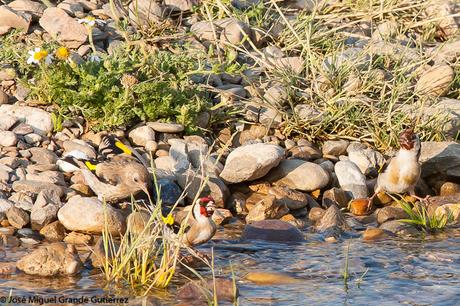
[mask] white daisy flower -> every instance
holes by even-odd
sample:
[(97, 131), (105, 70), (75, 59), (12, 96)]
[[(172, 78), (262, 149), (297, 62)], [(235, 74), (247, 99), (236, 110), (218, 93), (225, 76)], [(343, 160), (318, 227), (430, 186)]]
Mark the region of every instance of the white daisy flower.
[(102, 19), (97, 19), (91, 16), (87, 16), (87, 17), (80, 19), (76, 20), (81, 24), (85, 24), (89, 26), (89, 27), (93, 27), (93, 26), (97, 25), (101, 26), (105, 24), (105, 21), (101, 20)]
[(35, 49), (28, 52), (29, 56), (30, 55), (28, 59), (27, 60), (27, 64), (39, 64), (42, 60), (48, 65), (52, 63), (53, 58), (54, 57), (45, 50), (40, 49), (42, 48), (35, 48)]
[(102, 60), (101, 59), (98, 55), (92, 54), (90, 55), (89, 55), (88, 59), (90, 62), (94, 62), (98, 63)]

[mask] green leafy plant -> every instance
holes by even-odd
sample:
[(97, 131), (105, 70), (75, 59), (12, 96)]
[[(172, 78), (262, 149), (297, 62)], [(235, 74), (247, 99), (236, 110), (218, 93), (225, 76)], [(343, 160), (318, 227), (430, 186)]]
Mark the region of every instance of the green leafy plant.
[(408, 219), (404, 219), (400, 220), (400, 221), (414, 225), (418, 228), (426, 233), (431, 233), (442, 230), (454, 219), (452, 214), (449, 210), (446, 214), (438, 215), (434, 213), (429, 215), (426, 204), (422, 203), (417, 204), (413, 205), (402, 199), (398, 201), (400, 205), (409, 217)]
[(170, 52), (161, 51), (147, 54), (140, 48), (136, 47), (129, 50), (124, 54), (116, 53), (111, 56), (104, 57), (100, 62), (84, 62), (78, 65), (71, 65), (65, 61), (56, 62), (48, 66), (43, 66), (33, 72), (34, 82), (29, 84), (31, 89), (31, 96), (41, 102), (58, 105), (60, 113), (68, 116), (78, 114), (83, 115), (95, 130), (109, 129), (142, 121), (155, 120), (176, 121), (185, 125), (189, 132), (196, 131), (195, 120), (199, 112), (206, 108), (209, 102), (205, 92), (197, 85), (192, 83), (186, 73), (196, 68), (194, 62), (185, 55), (176, 55)]

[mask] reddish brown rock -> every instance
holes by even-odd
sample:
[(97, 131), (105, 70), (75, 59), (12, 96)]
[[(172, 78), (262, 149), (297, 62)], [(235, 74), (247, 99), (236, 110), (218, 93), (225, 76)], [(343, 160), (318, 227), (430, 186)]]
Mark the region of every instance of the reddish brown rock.
[(362, 237), (362, 239), (366, 241), (370, 241), (382, 239), (386, 238), (389, 236), (389, 232), (379, 228), (368, 228), (363, 232)]
[(355, 199), (350, 202), (350, 212), (358, 216), (368, 215), (370, 212), (371, 211), (369, 206), (368, 199), (366, 198), (358, 198), (360, 199)]
[(300, 242), (304, 240), (303, 234), (294, 226), (286, 222), (278, 220), (262, 220), (264, 221), (259, 221), (248, 224), (245, 227), (241, 237), (242, 240), (261, 240), (279, 242)]

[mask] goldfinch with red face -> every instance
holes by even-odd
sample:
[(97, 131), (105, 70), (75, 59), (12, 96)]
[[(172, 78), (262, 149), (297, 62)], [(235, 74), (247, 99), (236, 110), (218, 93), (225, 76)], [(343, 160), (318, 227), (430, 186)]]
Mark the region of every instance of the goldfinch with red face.
[(399, 135), (399, 139), (400, 149), (394, 157), (390, 161), (384, 171), (378, 176), (374, 194), (369, 199), (369, 205), (371, 205), (374, 198), (377, 194), (381, 192), (399, 194), (408, 193), (413, 197), (419, 200), (426, 200), (427, 198), (418, 197), (415, 193), (415, 187), (420, 177), (421, 171), (421, 167), (419, 160), (421, 145), (419, 135), (415, 134), (412, 128), (408, 128)]

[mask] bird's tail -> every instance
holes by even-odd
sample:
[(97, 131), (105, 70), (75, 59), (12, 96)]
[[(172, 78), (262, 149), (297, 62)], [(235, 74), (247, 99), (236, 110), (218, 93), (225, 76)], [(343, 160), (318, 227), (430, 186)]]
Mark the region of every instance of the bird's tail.
[(137, 159), (144, 167), (149, 168), (149, 166), (147, 162), (136, 150), (120, 141), (118, 138), (113, 135), (107, 135), (102, 138), (98, 151), (105, 158), (109, 158), (121, 154), (125, 154), (133, 157)]

